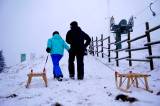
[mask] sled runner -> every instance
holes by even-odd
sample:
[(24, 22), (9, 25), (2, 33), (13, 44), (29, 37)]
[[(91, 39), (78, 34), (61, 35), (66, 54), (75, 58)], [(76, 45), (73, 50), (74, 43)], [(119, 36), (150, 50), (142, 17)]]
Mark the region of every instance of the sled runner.
[(150, 92), (154, 92), (150, 90), (149, 89), (148, 81), (147, 78), (151, 75), (146, 74), (134, 73), (133, 74), (131, 70), (129, 73), (123, 74), (120, 73), (116, 71), (115, 74), (115, 80), (117, 88), (125, 92), (131, 93), (130, 92), (132, 91), (129, 91), (129, 89), (132, 85), (138, 88), (141, 88), (139, 87), (140, 83), (139, 85), (139, 80), (143, 81), (144, 87), (145, 90)]

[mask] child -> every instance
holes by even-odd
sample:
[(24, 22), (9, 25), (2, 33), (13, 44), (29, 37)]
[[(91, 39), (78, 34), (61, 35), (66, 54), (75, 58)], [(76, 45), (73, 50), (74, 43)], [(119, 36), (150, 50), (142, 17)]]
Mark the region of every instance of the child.
[(65, 48), (68, 52), (70, 48), (66, 43), (61, 37), (62, 36), (60, 36), (58, 31), (54, 31), (56, 32), (53, 32), (53, 34), (52, 38), (48, 39), (47, 47), (46, 51), (51, 54), (51, 56), (53, 64), (53, 71), (54, 79), (55, 77), (58, 81), (62, 81), (63, 75), (61, 69), (59, 65), (59, 62), (63, 56), (64, 50)]

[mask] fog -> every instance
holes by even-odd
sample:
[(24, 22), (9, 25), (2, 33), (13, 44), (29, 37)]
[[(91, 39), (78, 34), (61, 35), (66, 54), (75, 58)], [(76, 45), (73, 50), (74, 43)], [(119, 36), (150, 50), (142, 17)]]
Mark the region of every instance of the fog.
[[(56, 30), (59, 31), (61, 36), (65, 39), (66, 33), (70, 28), (69, 24), (73, 21), (77, 21), (82, 29), (91, 36), (99, 36), (103, 34), (108, 37), (109, 33), (109, 18), (113, 15), (117, 24), (122, 18), (128, 19), (132, 15), (136, 16), (135, 25), (140, 25), (138, 24), (144, 23), (144, 20), (149, 20), (153, 21), (153, 26), (158, 24), (159, 17), (152, 19), (153, 17), (148, 7), (147, 7), (151, 1), (151, 0), (110, 0), (0, 0), (0, 50), (4, 50), (3, 51), (7, 65), (7, 66), (11, 66), (20, 62), (20, 53), (26, 53), (28, 58), (31, 53), (35, 53), (37, 57), (37, 55), (44, 54), (48, 38), (52, 36), (52, 32)], [(160, 4), (159, 0), (153, 5), (153, 9), (157, 14), (160, 10)]]

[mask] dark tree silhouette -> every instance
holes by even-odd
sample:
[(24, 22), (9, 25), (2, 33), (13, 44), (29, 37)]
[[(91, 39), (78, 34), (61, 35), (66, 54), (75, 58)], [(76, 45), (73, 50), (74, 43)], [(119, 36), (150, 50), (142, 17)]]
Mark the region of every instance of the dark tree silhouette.
[(3, 52), (4, 51), (0, 50), (0, 73), (4, 70), (5, 66), (6, 66), (5, 61), (3, 54)]

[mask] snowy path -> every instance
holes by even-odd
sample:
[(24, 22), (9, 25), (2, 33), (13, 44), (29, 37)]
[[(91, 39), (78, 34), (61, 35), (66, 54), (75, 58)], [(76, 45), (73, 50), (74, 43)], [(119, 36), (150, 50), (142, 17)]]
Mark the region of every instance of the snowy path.
[[(159, 106), (160, 102), (158, 101), (160, 97), (154, 95), (145, 91), (140, 90), (140, 91), (133, 92), (132, 94), (128, 94), (134, 96), (143, 101), (141, 101), (131, 104), (126, 102), (126, 103), (119, 101), (115, 101), (114, 99), (116, 94), (123, 93), (116, 89), (115, 85), (114, 76), (114, 72), (103, 64), (99, 62), (93, 57), (89, 55), (89, 56), (85, 57), (85, 79), (81, 81), (77, 80), (78, 79), (73, 80), (69, 79), (68, 76), (68, 71), (67, 69), (68, 65), (67, 60), (67, 56), (66, 56), (62, 59), (60, 64), (64, 74), (64, 79), (68, 79), (68, 81), (64, 81), (60, 82), (53, 80), (52, 71), (51, 59), (49, 62), (46, 67), (49, 85), (46, 89), (43, 83), (39, 78), (33, 78), (32, 82), (29, 89), (26, 89), (25, 87), (27, 76), (26, 76), (29, 71), (29, 64), (26, 63), (18, 65), (10, 69), (8, 73), (9, 74), (5, 73), (0, 74), (0, 84), (1, 82), (0, 91), (1, 91), (0, 96), (2, 97), (14, 93), (18, 95), (18, 96), (19, 97), (6, 99), (7, 98), (0, 98), (0, 106), (50, 106), (56, 102), (60, 103), (64, 106), (126, 106), (130, 105), (135, 106)], [(38, 67), (34, 70), (39, 70), (43, 68), (38, 66), (43, 66), (44, 60), (40, 59), (35, 63), (39, 64), (37, 65)], [(148, 98), (143, 99), (143, 96), (148, 96)]]

